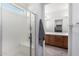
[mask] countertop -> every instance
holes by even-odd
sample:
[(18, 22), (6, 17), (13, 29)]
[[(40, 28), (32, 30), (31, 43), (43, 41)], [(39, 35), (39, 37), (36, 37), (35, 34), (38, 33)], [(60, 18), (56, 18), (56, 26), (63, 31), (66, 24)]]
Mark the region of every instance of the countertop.
[(68, 33), (64, 33), (52, 32), (54, 33), (50, 32), (46, 32), (45, 34), (54, 35), (59, 35), (68, 36)]

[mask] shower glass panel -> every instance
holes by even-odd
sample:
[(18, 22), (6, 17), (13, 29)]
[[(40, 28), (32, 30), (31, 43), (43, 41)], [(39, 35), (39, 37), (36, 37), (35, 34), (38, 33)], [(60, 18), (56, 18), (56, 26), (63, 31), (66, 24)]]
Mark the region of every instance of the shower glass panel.
[[(31, 12), (24, 10), (26, 9), (21, 9), (15, 6), (14, 4), (5, 3), (1, 6), (3, 6), (2, 9), (2, 39), (3, 37), (2, 42), (2, 55), (7, 56), (26, 56), (35, 55), (35, 28), (35, 24), (34, 24), (35, 22), (35, 16), (32, 14), (31, 13)], [(30, 33), (34, 34), (32, 35), (32, 39), (30, 39)], [(32, 30), (30, 30), (30, 25), (31, 27)], [(32, 40), (33, 42), (33, 43), (29, 41)], [(34, 25), (34, 27), (33, 28), (32, 24)], [(34, 47), (34, 49), (31, 48)], [(34, 23), (31, 23), (33, 22), (34, 22)], [(33, 20), (32, 19), (33, 17)]]

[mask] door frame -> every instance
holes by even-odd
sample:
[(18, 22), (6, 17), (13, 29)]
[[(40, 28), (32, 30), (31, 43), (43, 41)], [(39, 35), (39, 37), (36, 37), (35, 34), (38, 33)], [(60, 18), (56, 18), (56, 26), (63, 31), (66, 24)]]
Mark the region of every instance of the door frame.
[[(68, 35), (68, 56), (72, 56), (72, 26), (73, 28), (72, 21), (72, 3), (68, 3), (68, 7), (69, 11), (68, 9), (69, 13), (68, 11), (69, 15), (69, 22)], [(44, 44), (43, 53), (45, 56), (45, 51), (44, 53), (45, 49), (45, 41)], [(45, 9), (45, 6), (44, 7)], [(44, 11), (45, 11), (45, 10), (44, 9)], [(44, 15), (45, 17), (45, 14)], [(44, 19), (45, 19), (45, 18), (44, 17)]]
[(72, 3), (69, 3), (69, 30), (68, 35), (69, 33), (68, 40), (68, 56), (71, 56), (72, 54), (72, 26), (73, 28), (72, 21)]

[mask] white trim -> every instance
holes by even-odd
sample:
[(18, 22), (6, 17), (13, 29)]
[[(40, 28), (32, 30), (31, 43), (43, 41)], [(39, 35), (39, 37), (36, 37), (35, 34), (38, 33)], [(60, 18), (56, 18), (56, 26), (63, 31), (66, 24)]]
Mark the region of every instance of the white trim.
[(69, 7), (69, 30), (68, 34), (69, 32), (68, 41), (68, 55), (71, 56), (72, 54), (72, 4), (70, 2)]
[[(68, 56), (72, 56), (72, 3), (70, 3), (68, 5), (69, 6), (69, 29), (68, 29), (68, 33), (69, 35), (68, 35)], [(44, 52), (44, 53), (46, 53)], [(45, 55), (45, 54), (44, 55)]]

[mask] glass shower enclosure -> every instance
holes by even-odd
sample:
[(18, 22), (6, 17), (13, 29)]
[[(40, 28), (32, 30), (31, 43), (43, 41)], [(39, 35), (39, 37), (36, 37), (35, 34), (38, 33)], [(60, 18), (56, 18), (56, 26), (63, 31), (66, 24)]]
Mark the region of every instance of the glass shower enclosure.
[(1, 24), (2, 28), (2, 55), (5, 56), (34, 56), (35, 54), (35, 35), (36, 37), (35, 32), (35, 25), (36, 15), (30, 11), (29, 10), (17, 7), (15, 4), (5, 3), (1, 4), (1, 5), (0, 9), (3, 9), (1, 10), (3, 11), (0, 10), (1, 12), (0, 11), (0, 16), (2, 19), (1, 18), (1, 23), (2, 25)]

